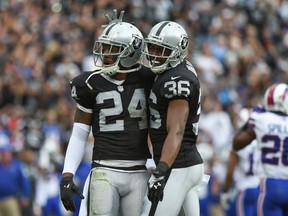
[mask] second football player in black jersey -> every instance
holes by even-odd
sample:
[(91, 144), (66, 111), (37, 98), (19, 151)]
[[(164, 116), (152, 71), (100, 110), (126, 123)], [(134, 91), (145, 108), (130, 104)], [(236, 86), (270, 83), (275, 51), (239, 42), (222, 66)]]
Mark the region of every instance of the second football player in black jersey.
[(152, 204), (151, 211), (155, 211), (155, 215), (160, 216), (166, 215), (177, 216), (180, 211), (182, 204), (186, 215), (200, 216), (198, 196), (198, 189), (202, 181), (204, 169), (201, 156), (197, 150), (196, 145), (198, 130), (198, 123), (200, 112), (200, 103), (201, 93), (199, 81), (194, 67), (185, 58), (187, 54), (188, 46), (188, 36), (185, 30), (177, 23), (168, 21), (164, 21), (157, 24), (153, 27), (145, 40), (145, 48), (144, 52), (148, 65), (156, 75), (149, 99), (149, 106), (151, 115), (150, 122), (150, 135), (154, 156), (157, 166), (150, 178), (148, 182), (148, 197)]

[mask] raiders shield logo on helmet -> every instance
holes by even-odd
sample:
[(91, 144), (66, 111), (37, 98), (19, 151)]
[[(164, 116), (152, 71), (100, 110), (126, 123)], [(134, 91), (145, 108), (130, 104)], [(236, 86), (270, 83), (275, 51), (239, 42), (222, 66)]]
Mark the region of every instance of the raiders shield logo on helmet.
[(183, 50), (187, 48), (188, 44), (188, 39), (185, 35), (185, 38), (184, 36), (181, 42), (181, 47)]
[(139, 50), (141, 48), (142, 44), (142, 39), (137, 37), (136, 36), (132, 43), (132, 45), (134, 49), (135, 50)]

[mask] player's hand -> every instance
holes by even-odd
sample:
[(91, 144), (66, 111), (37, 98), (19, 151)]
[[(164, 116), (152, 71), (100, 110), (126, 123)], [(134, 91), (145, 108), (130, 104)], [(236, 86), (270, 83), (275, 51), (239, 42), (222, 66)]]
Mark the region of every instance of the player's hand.
[(220, 203), (223, 209), (226, 210), (229, 208), (229, 205), (230, 207), (232, 203), (236, 196), (237, 191), (235, 190), (231, 190), (230, 188), (230, 190), (226, 192), (222, 192), (220, 195)]
[(228, 203), (229, 197), (228, 193), (221, 193), (220, 196), (220, 203), (221, 205), (224, 210), (228, 209), (229, 204)]
[(73, 180), (73, 176), (69, 176), (67, 177), (62, 177), (60, 185), (60, 190), (61, 200), (66, 210), (69, 211), (75, 212), (76, 211), (75, 202), (74, 204), (73, 194), (75, 193), (82, 199), (84, 199), (84, 197), (80, 190), (79, 189), (74, 183)]
[[(108, 16), (110, 15), (106, 13), (104, 15), (107, 21), (108, 21), (108, 26), (110, 24), (120, 22), (122, 22), (122, 17), (123, 19), (124, 13), (126, 11), (122, 10), (120, 13), (118, 19), (117, 16), (117, 9), (114, 9), (113, 12), (112, 17)], [(107, 25), (103, 25), (100, 27), (105, 28)]]
[(153, 203), (164, 200), (163, 199), (164, 191), (164, 189), (166, 182), (165, 176), (167, 171), (168, 171), (169, 167), (165, 162), (161, 162), (161, 160), (154, 171), (153, 171), (151, 176), (148, 182), (148, 199)]

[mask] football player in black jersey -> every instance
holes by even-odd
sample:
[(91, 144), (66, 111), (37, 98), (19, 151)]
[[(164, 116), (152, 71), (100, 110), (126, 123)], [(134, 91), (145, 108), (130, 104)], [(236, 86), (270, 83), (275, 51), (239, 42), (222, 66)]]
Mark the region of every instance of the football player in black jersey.
[[(140, 31), (134, 26), (126, 22), (122, 22), (122, 18), (113, 20), (105, 28), (95, 43), (93, 51), (95, 66), (100, 69), (90, 72), (84, 72), (70, 81), (71, 94), (77, 105), (74, 122), (73, 129), (66, 153), (62, 178), (60, 186), (62, 202), (67, 211), (75, 211), (75, 207), (72, 194), (76, 193), (82, 198), (86, 198), (82, 201), (79, 215), (92, 216), (103, 215), (116, 216), (120, 215), (127, 216), (140, 216), (143, 206), (143, 202), (147, 189), (148, 174), (145, 165), (146, 159), (151, 156), (147, 146), (148, 124), (148, 108), (147, 104), (149, 93), (155, 77), (151, 70), (138, 63), (140, 58), (144, 40)], [(92, 168), (85, 185), (83, 196), (73, 181), (73, 177), (83, 157), (87, 140), (91, 129), (94, 137)]]
[(196, 147), (196, 143), (198, 132), (198, 123), (200, 112), (200, 102), (201, 94), (199, 81), (195, 70), (191, 63), (185, 59), (188, 48), (188, 36), (184, 28), (174, 22), (164, 21), (154, 25), (145, 40), (145, 47), (143, 52), (145, 56), (144, 63), (148, 65), (157, 76), (153, 85), (148, 102), (151, 115), (150, 120), (150, 136), (153, 147), (154, 158), (156, 162), (157, 166), (150, 178), (148, 182), (148, 197), (152, 204), (151, 210), (159, 202), (154, 215), (161, 216), (166, 215), (173, 216), (177, 216), (180, 211), (182, 204), (186, 215), (200, 216), (198, 194), (198, 189), (201, 184), (204, 173), (203, 161)]

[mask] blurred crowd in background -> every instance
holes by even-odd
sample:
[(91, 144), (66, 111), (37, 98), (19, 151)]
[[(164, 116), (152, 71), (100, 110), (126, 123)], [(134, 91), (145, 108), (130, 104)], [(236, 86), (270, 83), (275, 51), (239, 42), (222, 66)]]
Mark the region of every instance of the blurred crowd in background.
[[(222, 215), (219, 196), (225, 176), (225, 170), (232, 137), (236, 128), (237, 114), (242, 107), (250, 107), (259, 104), (266, 89), (272, 83), (288, 81), (288, 0), (116, 0), (0, 0), (0, 206), (5, 197), (15, 195), (21, 206), (23, 216), (40, 216), (53, 209), (55, 216), (68, 215), (60, 204), (58, 186), (65, 152), (71, 131), (74, 113), (75, 103), (71, 98), (69, 83), (70, 79), (84, 71), (95, 69), (92, 54), (94, 42), (101, 31), (101, 25), (106, 24), (104, 13), (111, 12), (115, 7), (118, 11), (125, 10), (123, 21), (131, 22), (141, 30), (145, 37), (153, 24), (163, 20), (176, 21), (185, 28), (190, 38), (188, 58), (195, 66), (201, 83), (202, 93), (202, 113), (200, 118), (199, 149), (206, 163), (206, 173), (212, 175), (209, 186), (200, 192), (200, 199), (207, 205), (205, 215)], [(23, 176), (13, 173), (18, 179), (14, 182), (8, 178), (3, 167), (7, 152), (15, 160), (19, 161)], [(79, 184), (83, 184), (86, 175), (89, 171), (90, 155), (91, 149), (87, 149), (87, 156), (83, 162), (88, 162), (79, 173)], [(8, 182), (15, 189), (6, 191)], [(26, 176), (28, 180), (28, 185), (24, 184)]]

